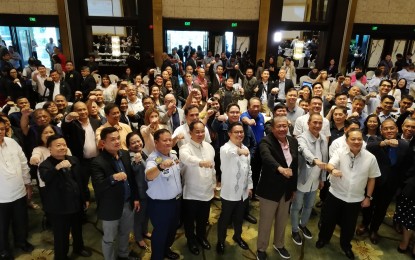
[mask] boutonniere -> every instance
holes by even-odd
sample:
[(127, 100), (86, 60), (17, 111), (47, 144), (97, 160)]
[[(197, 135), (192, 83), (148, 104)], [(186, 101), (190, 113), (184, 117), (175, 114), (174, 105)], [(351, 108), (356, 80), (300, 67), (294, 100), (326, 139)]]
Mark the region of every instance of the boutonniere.
[(163, 159), (161, 157), (157, 157), (155, 160), (156, 163), (158, 164), (162, 163)]
[(74, 75), (72, 74), (71, 73), (70, 78), (73, 78)]

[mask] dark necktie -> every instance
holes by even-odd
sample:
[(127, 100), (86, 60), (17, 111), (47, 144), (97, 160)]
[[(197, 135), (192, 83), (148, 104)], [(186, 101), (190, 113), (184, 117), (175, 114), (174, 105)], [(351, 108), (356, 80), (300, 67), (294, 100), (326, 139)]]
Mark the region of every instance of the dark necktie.
[(388, 154), (389, 158), (391, 162), (391, 165), (394, 166), (396, 164), (397, 160), (397, 147), (389, 147)]

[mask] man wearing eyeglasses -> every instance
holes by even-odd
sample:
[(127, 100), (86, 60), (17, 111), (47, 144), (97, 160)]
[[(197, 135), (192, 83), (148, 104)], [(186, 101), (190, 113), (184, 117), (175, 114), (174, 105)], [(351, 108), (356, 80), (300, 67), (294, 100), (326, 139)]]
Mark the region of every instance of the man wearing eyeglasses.
[(380, 177), (380, 170), (375, 156), (366, 150), (362, 149), (363, 141), (363, 137), (360, 130), (352, 130), (346, 133), (346, 141), (347, 145), (336, 150), (326, 167), (327, 172), (330, 173), (330, 188), (322, 210), (321, 228), (316, 246), (319, 249), (325, 246), (330, 240), (334, 231), (336, 224), (339, 224), (341, 228), (340, 241), (341, 248), (349, 259), (354, 259), (354, 255), (351, 244), (359, 212), (361, 207), (365, 208), (370, 206), (375, 184), (375, 178)]
[(225, 251), (226, 230), (231, 221), (235, 231), (232, 239), (243, 249), (246, 250), (249, 248), (247, 243), (241, 238), (244, 212), (245, 207), (244, 202), (248, 197), (252, 196), (252, 187), (253, 189), (252, 174), (250, 163), (251, 157), (249, 149), (243, 144), (244, 136), (244, 128), (242, 123), (237, 121), (229, 125), (228, 129), (229, 141), (222, 146), (220, 150), (221, 170), (227, 173), (222, 175), (221, 190), (222, 211), (218, 223), (218, 240), (216, 249), (218, 254), (223, 255)]
[(363, 215), (362, 224), (357, 228), (356, 233), (358, 236), (370, 231), (370, 240), (373, 244), (377, 244), (379, 240), (378, 230), (383, 221), (388, 207), (391, 201), (398, 189), (402, 185), (405, 180), (407, 170), (411, 167), (412, 161), (409, 153), (408, 152), (409, 143), (406, 141), (401, 139), (397, 139), (398, 128), (393, 119), (386, 119), (381, 126), (381, 130), (382, 138), (369, 143), (366, 148), (370, 152), (376, 157), (381, 171), (381, 177), (377, 179), (373, 195), (373, 200), (370, 206), (362, 211)]
[[(373, 92), (366, 96), (367, 114), (369, 115), (376, 112), (376, 109), (380, 106), (382, 97), (387, 96), (390, 91), (392, 88), (392, 82), (389, 80), (382, 80), (379, 85), (379, 93)], [(398, 108), (398, 104), (395, 100), (392, 107), (397, 108)]]

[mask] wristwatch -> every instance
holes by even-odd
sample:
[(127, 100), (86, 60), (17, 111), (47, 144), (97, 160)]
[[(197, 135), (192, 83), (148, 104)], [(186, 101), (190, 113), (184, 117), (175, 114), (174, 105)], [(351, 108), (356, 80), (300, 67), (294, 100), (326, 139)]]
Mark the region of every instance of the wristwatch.
[(161, 168), (161, 165), (160, 167), (161, 164), (157, 164), (157, 167), (160, 172), (162, 172), (166, 169)]
[(368, 197), (370, 201), (373, 200), (373, 197), (366, 194), (365, 196), (367, 199)]

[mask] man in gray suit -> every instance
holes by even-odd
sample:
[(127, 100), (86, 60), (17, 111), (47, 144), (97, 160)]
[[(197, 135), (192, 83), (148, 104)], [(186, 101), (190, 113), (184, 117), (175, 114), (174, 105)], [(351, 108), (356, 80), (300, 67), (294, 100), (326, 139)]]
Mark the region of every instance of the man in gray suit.
[(166, 124), (168, 128), (167, 128), (170, 132), (174, 132), (179, 126), (185, 124), (186, 122), (185, 115), (183, 109), (177, 107), (177, 102), (175, 96), (172, 94), (167, 94), (164, 98), (164, 105), (160, 106), (158, 109), (160, 113), (160, 120), (162, 124)]
[[(297, 184), (297, 191), (291, 209), (292, 237), (294, 243), (298, 245), (302, 245), (302, 238), (299, 233), (300, 229), (306, 239), (312, 239), (312, 233), (307, 229), (306, 225), (309, 219), (315, 200), (317, 189), (321, 189), (324, 185), (325, 175), (325, 167), (328, 160), (328, 145), (326, 136), (320, 133), (323, 125), (323, 118), (318, 112), (310, 115), (308, 122), (308, 130), (298, 136), (299, 150), (299, 170)], [(302, 207), (301, 217), (298, 215)]]

